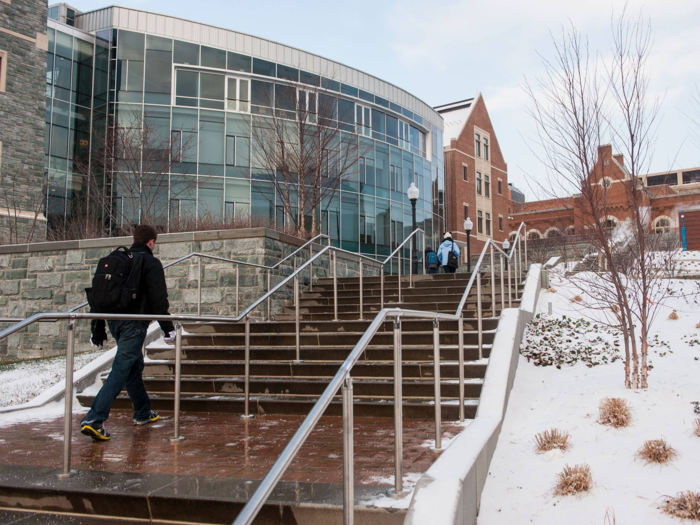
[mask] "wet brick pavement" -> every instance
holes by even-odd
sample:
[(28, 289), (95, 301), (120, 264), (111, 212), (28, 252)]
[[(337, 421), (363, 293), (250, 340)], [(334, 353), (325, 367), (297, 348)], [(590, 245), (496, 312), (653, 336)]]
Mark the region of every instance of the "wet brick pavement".
[[(129, 411), (113, 410), (107, 427), (112, 436), (111, 441), (96, 443), (79, 433), (80, 414), (74, 414), (72, 448), (72, 468), (104, 471), (254, 479), (263, 479), (303, 420), (303, 416), (260, 415), (250, 420), (241, 419), (238, 414), (214, 413), (183, 413), (181, 417), (181, 433), (187, 439), (177, 444), (172, 444), (166, 439), (174, 433), (172, 413), (162, 413), (160, 422), (144, 427), (133, 427)], [(63, 419), (57, 419), (0, 426), (0, 457), (5, 465), (62, 467)], [(342, 420), (338, 417), (323, 417), (306, 442), (282, 479), (288, 481), (342, 483)], [(389, 485), (393, 483), (394, 460), (393, 418), (355, 418), (355, 483), (365, 485)], [(420, 419), (404, 419), (404, 474), (425, 472), (439, 456), (428, 448), (434, 436), (434, 421)], [(460, 426), (443, 423), (443, 440), (462, 430)]]

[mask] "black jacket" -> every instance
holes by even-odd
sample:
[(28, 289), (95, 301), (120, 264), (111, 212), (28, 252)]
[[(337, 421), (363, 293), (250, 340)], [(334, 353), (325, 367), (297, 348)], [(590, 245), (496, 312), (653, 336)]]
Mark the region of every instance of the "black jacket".
[[(146, 244), (134, 243), (129, 250), (143, 254), (143, 265), (140, 286), (145, 289), (145, 301), (143, 314), (169, 315), (169, 302), (164, 270), (161, 261), (153, 256), (152, 252)], [(98, 335), (105, 334), (105, 321), (96, 319), (92, 324), (92, 333)], [(161, 329), (167, 334), (175, 329), (173, 323), (169, 321), (159, 321)], [(131, 305), (124, 313), (141, 314), (141, 302), (139, 301)]]

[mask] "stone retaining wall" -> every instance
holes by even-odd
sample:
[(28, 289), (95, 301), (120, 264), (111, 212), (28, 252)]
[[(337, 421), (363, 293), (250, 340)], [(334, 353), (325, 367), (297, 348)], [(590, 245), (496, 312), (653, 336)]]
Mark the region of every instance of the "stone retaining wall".
[[(0, 246), (0, 316), (24, 318), (35, 313), (64, 311), (86, 300), (84, 290), (90, 284), (97, 261), (118, 246), (131, 244), (131, 237), (6, 246)], [(154, 252), (165, 264), (194, 252), (239, 260), (270, 267), (303, 244), (302, 240), (264, 228), (160, 235)], [(0, 341), (0, 361), (53, 356), (64, 353), (66, 345), (65, 322), (55, 323), (37, 323)], [(202, 314), (235, 316), (235, 266), (230, 263), (203, 260)], [(165, 270), (172, 313), (197, 313), (197, 258), (193, 258)], [(266, 270), (240, 266), (239, 297), (241, 311), (268, 290)], [(89, 350), (87, 323), (81, 320), (78, 324), (76, 352)], [(272, 287), (292, 272), (291, 259), (271, 275)], [(272, 306), (273, 314), (282, 310), (284, 302), (291, 292), (291, 288), (275, 295)], [(317, 267), (321, 277), (327, 273), (328, 262), (326, 257)], [(308, 250), (303, 250), (303, 261), (308, 260)], [(339, 262), (339, 275), (346, 273)], [(262, 316), (266, 313), (261, 309), (256, 315)], [(1, 323), (0, 328), (8, 327), (9, 323)]]

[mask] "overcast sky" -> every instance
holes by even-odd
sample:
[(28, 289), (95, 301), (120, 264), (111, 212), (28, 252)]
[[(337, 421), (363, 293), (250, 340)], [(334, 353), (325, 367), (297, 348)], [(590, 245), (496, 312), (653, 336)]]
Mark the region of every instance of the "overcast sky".
[[(551, 59), (553, 53), (550, 33), (571, 21), (590, 39), (591, 48), (605, 53), (609, 48), (610, 23), (613, 12), (620, 13), (625, 0), (531, 0), (527, 1), (423, 0), (334, 2), (313, 0), (246, 2), (215, 0), (120, 0), (119, 5), (147, 10), (210, 24), (259, 36), (315, 53), (367, 72), (403, 88), (432, 106), (469, 98), (480, 91), (485, 98), (508, 168), (510, 181), (525, 191), (529, 199), (537, 198), (527, 178), (542, 177), (543, 169), (527, 142), (534, 129), (533, 123), (526, 113), (527, 99), (522, 88), (524, 78), (534, 79), (542, 71), (540, 54)], [(636, 15), (640, 12), (651, 19), (654, 33), (654, 46), (650, 64), (653, 91), (664, 97), (652, 171), (700, 166), (700, 148), (688, 138), (692, 124), (688, 116), (692, 113), (691, 94), (700, 83), (700, 2), (696, 0), (628, 0), (628, 10)], [(105, 7), (110, 3), (91, 0), (73, 0), (71, 4), (83, 11)]]

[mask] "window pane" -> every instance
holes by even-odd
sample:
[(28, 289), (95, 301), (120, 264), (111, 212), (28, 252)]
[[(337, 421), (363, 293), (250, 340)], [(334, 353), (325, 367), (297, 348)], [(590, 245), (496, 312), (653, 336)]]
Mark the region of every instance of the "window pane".
[(276, 64), (272, 62), (256, 58), (253, 58), (253, 73), (256, 74), (275, 77), (276, 75)]
[(132, 91), (139, 92), (143, 91), (144, 81), (144, 61), (128, 60), (128, 74), (127, 91)]
[(226, 51), (205, 46), (201, 46), (201, 65), (205, 67), (209, 67), (222, 69), (226, 69)]
[(340, 99), (338, 109), (338, 120), (349, 125), (349, 130), (348, 127), (343, 128), (350, 131), (354, 131), (354, 119), (355, 103), (342, 99)]
[(174, 43), (174, 63), (193, 65), (199, 65), (199, 45), (188, 43), (176, 40)]
[(274, 84), (257, 80), (251, 80), (251, 100), (252, 104), (260, 106), (272, 107), (274, 98), (273, 93), (273, 88)]
[(64, 57), (70, 59), (72, 56), (73, 41), (73, 37), (60, 31), (56, 31), (56, 55)]
[(353, 87), (345, 84), (341, 84), (341, 93), (351, 96), (356, 97), (358, 97), (358, 88)]
[(372, 108), (372, 124), (373, 136), (377, 134), (379, 135), (374, 138), (378, 138), (384, 141), (385, 125), (385, 114)]
[(235, 136), (226, 136), (226, 164), (230, 166), (235, 165)]
[(398, 145), (398, 119), (392, 116), (387, 114), (386, 117), (386, 127), (387, 141), (394, 145)]
[(171, 90), (172, 58), (171, 51), (154, 50), (146, 49), (146, 56), (145, 91), (152, 93), (170, 94)]
[(251, 57), (231, 52), (227, 52), (227, 69), (233, 71), (251, 72)]
[(299, 81), (299, 70), (291, 67), (279, 64), (277, 66), (277, 78), (284, 79), (297, 82)]
[(279, 84), (275, 84), (275, 107), (279, 109), (295, 112), (296, 108), (296, 89), (290, 86), (286, 86)]
[(340, 83), (337, 81), (323, 77), (321, 79), (321, 87), (322, 87), (329, 90), (339, 92), (340, 90)]
[(224, 99), (224, 89), (225, 78), (223, 75), (219, 75), (206, 73), (200, 73), (201, 93), (200, 97), (209, 99), (222, 100)]
[(236, 137), (236, 166), (241, 167), (248, 167), (250, 164), (249, 156), (250, 158), (250, 139), (247, 137)]
[(131, 32), (132, 31), (119, 30), (117, 57), (118, 59), (144, 61), (144, 53), (145, 35), (141, 33)]
[(198, 97), (199, 73), (186, 71), (178, 71), (177, 73), (176, 96)]
[(372, 94), (362, 90), (360, 90), (359, 93), (359, 98), (370, 102), (373, 103), (375, 102), (375, 96)]
[(319, 86), (321, 80), (320, 76), (302, 70), (300, 73), (300, 82), (306, 84), (315, 86)]

